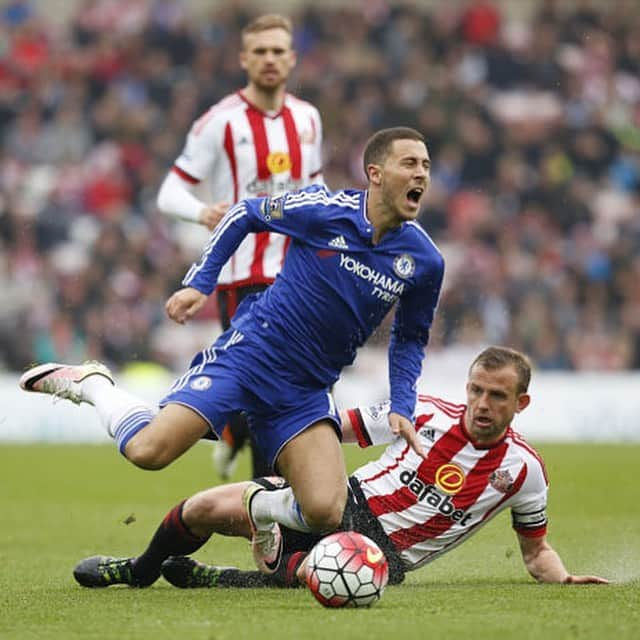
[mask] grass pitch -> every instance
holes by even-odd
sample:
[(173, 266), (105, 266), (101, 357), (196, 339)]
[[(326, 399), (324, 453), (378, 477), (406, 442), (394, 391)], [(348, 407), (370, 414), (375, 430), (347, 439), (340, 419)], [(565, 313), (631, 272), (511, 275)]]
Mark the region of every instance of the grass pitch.
[[(141, 551), (167, 510), (181, 499), (217, 481), (210, 463), (211, 446), (204, 442), (161, 473), (135, 470), (109, 446), (0, 445), (0, 639), (30, 640), (86, 638), (105, 639), (152, 638), (156, 640), (186, 638), (190, 640), (295, 639), (459, 638), (486, 639), (640, 639), (640, 494), (636, 483), (640, 459), (639, 445), (538, 445), (547, 465), (551, 483), (549, 507), (550, 524), (549, 539), (573, 574), (598, 574), (616, 581), (610, 586), (535, 585), (524, 569), (508, 514), (504, 513), (468, 542), (431, 565), (409, 575), (404, 585), (388, 588), (379, 604), (369, 610), (324, 610), (305, 590), (178, 590), (161, 580), (145, 591), (116, 586), (102, 590), (84, 589), (75, 584), (71, 572), (77, 560), (93, 554), (133, 555)], [(251, 568), (251, 556), (246, 542), (215, 536), (196, 556), (205, 561)], [(372, 453), (347, 448), (348, 466), (353, 469)], [(244, 457), (235, 478), (240, 480), (248, 475), (248, 460)]]

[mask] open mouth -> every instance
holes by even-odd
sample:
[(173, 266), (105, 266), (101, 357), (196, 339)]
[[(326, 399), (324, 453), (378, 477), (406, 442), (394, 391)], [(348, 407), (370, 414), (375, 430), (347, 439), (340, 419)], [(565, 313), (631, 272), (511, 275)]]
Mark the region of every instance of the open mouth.
[(407, 199), (411, 204), (417, 205), (420, 201), (424, 192), (422, 188), (417, 187), (410, 189), (407, 193)]

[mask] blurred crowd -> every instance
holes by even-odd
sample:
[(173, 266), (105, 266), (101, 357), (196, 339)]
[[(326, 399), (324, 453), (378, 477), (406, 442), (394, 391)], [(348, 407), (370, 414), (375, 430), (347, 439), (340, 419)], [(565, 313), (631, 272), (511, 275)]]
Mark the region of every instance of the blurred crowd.
[[(615, 370), (640, 369), (640, 7), (635, 0), (596, 3), (539, 1), (529, 14), (509, 15), (500, 1), (436, 2), (432, 7), (373, 0), (324, 9), (304, 5), (292, 15), (299, 61), (289, 89), (320, 108), (325, 132), (325, 179), (331, 188), (365, 185), (360, 156), (366, 139), (376, 128), (410, 125), (425, 133), (433, 163), (431, 188), (420, 220), (445, 255), (447, 273), (430, 349), (498, 343), (526, 350), (540, 369)], [(163, 304), (197, 254), (192, 236), (205, 230), (175, 225), (155, 211), (157, 187), (180, 150), (190, 123), (222, 96), (245, 85), (237, 60), (240, 30), (260, 8), (230, 1), (196, 15), (186, 0), (85, 0), (66, 21), (52, 20), (45, 3), (10, 0), (0, 8), (0, 367), (20, 370), (31, 361), (102, 359), (118, 368), (130, 361), (152, 360), (182, 370), (194, 350), (215, 338), (215, 307), (190, 328), (168, 326)], [(373, 339), (384, 344), (385, 330)]]

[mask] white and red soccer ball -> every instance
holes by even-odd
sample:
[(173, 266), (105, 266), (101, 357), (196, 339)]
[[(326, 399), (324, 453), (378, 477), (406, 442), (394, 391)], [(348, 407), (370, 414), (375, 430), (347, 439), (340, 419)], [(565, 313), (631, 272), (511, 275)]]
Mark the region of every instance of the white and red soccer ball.
[(306, 566), (306, 583), (314, 597), (325, 607), (369, 607), (379, 600), (388, 581), (388, 563), (384, 554), (377, 544), (362, 534), (351, 531), (333, 533), (319, 541), (309, 554)]

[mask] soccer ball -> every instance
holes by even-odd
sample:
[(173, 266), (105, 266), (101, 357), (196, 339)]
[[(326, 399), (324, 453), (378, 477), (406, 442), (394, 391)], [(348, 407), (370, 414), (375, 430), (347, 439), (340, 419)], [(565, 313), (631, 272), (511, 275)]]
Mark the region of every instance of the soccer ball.
[(333, 533), (319, 541), (309, 554), (306, 567), (306, 583), (314, 597), (325, 607), (369, 607), (379, 600), (388, 581), (388, 561), (377, 544), (365, 536), (353, 531)]

